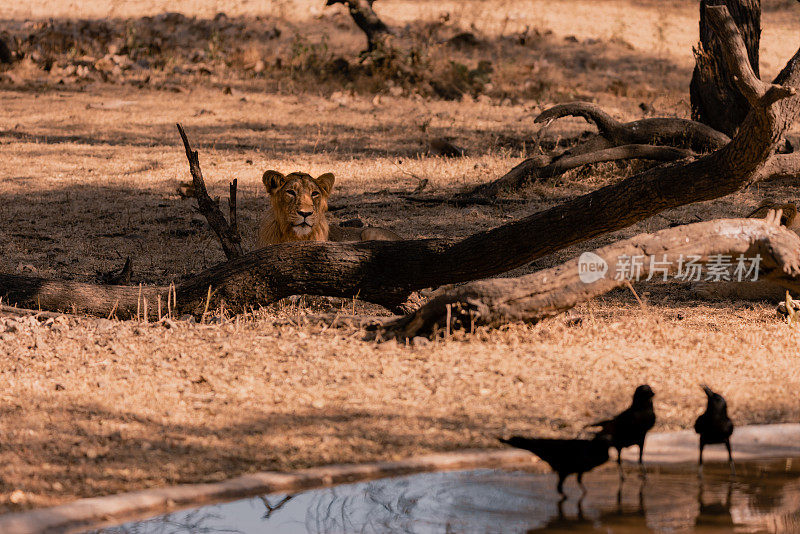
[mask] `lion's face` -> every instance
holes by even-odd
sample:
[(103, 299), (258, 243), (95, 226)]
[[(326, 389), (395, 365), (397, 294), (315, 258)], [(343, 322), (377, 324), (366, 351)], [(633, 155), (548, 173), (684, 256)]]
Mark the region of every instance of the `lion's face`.
[(328, 228), (326, 219), (327, 201), (334, 183), (334, 175), (328, 172), (315, 178), (306, 173), (296, 172), (285, 175), (273, 170), (269, 170), (264, 173), (262, 179), (270, 198), (273, 213), (283, 240), (321, 240), (327, 239)]

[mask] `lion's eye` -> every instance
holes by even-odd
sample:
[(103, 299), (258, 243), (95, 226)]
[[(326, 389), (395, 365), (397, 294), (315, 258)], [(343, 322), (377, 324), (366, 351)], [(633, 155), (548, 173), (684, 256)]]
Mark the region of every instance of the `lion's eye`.
[(293, 198), (296, 197), (296, 192), (292, 190), (287, 190), (286, 193), (289, 196)]
[(319, 197), (320, 193), (317, 191), (313, 191), (311, 195), (313, 199)]

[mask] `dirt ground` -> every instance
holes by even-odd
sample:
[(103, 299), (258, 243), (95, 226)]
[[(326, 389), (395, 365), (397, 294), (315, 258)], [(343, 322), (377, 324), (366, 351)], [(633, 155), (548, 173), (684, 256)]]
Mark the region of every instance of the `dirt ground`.
[[(552, 103), (590, 98), (624, 121), (648, 115), (687, 116), (697, 4), (693, 1), (439, 2), (380, 0), (375, 7), (395, 27), (446, 20), (446, 34), (469, 29), (485, 41), (476, 49), (451, 53), (471, 69), (485, 56), (493, 63), (492, 78), (472, 86), (459, 101), (448, 101), (402, 84), (375, 86), (331, 76), (314, 83), (307, 52), (303, 67), (289, 73), (277, 57), (297, 58), (297, 34), (313, 42), (326, 35), (325, 58), (355, 57), (364, 40), (340, 8), (321, 9), (322, 1), (196, 1), (183, 4), (185, 14), (206, 25), (221, 11), (242, 27), (282, 30), (266, 48), (246, 53), (264, 58), (265, 70), (256, 73), (228, 34), (199, 71), (183, 67), (191, 53), (177, 48), (146, 66), (104, 71), (98, 57), (64, 53), (28, 59), (0, 72), (0, 271), (89, 281), (133, 257), (135, 283), (166, 283), (224, 260), (220, 247), (202, 219), (176, 190), (190, 175), (174, 122), (182, 122), (197, 149), (211, 194), (225, 197), (229, 179), (239, 179), (241, 226), (249, 247), (266, 200), (259, 176), (266, 169), (336, 174), (333, 221), (357, 217), (409, 237), (466, 236), (553, 205), (634, 173), (638, 166), (600, 165), (531, 187), (521, 195), (527, 202), (461, 209), (404, 202), (400, 197), (428, 178), (427, 194), (445, 194), (498, 177), (532, 152), (591, 128), (579, 120), (563, 120), (542, 129), (532, 118)], [(495, 436), (506, 433), (575, 436), (586, 422), (624, 408), (635, 385), (647, 382), (656, 390), (657, 430), (687, 428), (704, 407), (701, 381), (724, 394), (737, 424), (797, 421), (800, 416), (798, 350), (800, 331), (776, 318), (774, 302), (702, 302), (677, 283), (638, 285), (641, 306), (629, 291), (617, 291), (538, 325), (518, 325), (416, 345), (366, 342), (360, 326), (330, 328), (318, 314), (337, 310), (341, 317), (389, 313), (361, 302), (293, 298), (221, 324), (143, 323), (72, 317), (0, 318), (0, 511), (45, 506), (78, 498), (170, 484), (218, 480), (246, 472), (403, 457), (435, 451), (496, 446)], [(624, 237), (682, 222), (745, 215), (763, 199), (798, 200), (798, 187), (759, 185), (733, 196), (668, 211), (625, 230), (546, 257), (508, 275), (531, 272)], [(41, 31), (36, 21), (112, 17), (122, 27), (173, 8), (174, 3), (144, 0), (112, 3), (31, 1), (0, 7), (0, 28), (19, 38)], [(762, 73), (771, 78), (796, 49), (800, 14), (794, 2), (765, 1)], [(428, 153), (429, 140), (443, 136), (466, 149), (466, 157), (444, 158)]]

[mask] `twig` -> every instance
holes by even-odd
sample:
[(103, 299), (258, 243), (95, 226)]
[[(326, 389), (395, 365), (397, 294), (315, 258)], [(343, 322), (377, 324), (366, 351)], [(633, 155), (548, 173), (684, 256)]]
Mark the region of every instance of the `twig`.
[(238, 179), (234, 178), (229, 187), (229, 205), (230, 233), (238, 238), (239, 242), (241, 240), (238, 228), (237, 205), (237, 191)]
[(206, 297), (205, 305), (203, 313), (201, 317), (201, 324), (205, 324), (205, 319), (207, 315), (212, 295), (212, 288), (210, 284), (208, 287), (207, 299)]

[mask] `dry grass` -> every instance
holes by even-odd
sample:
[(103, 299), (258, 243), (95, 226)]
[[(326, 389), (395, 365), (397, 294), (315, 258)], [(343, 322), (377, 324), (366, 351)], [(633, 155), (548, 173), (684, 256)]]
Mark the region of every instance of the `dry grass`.
[[(223, 325), (150, 325), (65, 317), (49, 322), (0, 318), (0, 386), (3, 415), (0, 424), (0, 500), (4, 509), (49, 505), (79, 497), (174, 483), (213, 480), (249, 471), (406, 456), (431, 451), (495, 445), (494, 436), (506, 432), (575, 435), (586, 421), (622, 408), (635, 385), (647, 381), (655, 388), (659, 430), (687, 427), (702, 408), (701, 381), (726, 394), (736, 423), (795, 421), (800, 415), (796, 358), (800, 332), (777, 320), (773, 304), (694, 302), (683, 287), (653, 284), (638, 289), (646, 302), (643, 310), (627, 291), (617, 291), (560, 318), (415, 347), (364, 342), (360, 328), (328, 328), (308, 315), (318, 307), (283, 303)], [(336, 173), (338, 181), (331, 204), (347, 206), (334, 219), (358, 217), (410, 237), (463, 236), (545, 208), (633, 172), (631, 168), (605, 165), (531, 188), (527, 204), (462, 210), (402, 203), (393, 192), (413, 190), (417, 182), (402, 171), (430, 179), (431, 192), (449, 192), (499, 176), (540, 145), (586, 129), (582, 121), (564, 121), (541, 133), (531, 120), (557, 93), (446, 102), (411, 95), (330, 93), (307, 85), (266, 93), (259, 79), (240, 78), (229, 96), (215, 80), (177, 78), (189, 91), (178, 93), (98, 83), (59, 86), (35, 71), (24, 85), (6, 85), (0, 92), (0, 217), (0, 270), (88, 280), (134, 256), (135, 282), (165, 283), (223, 260), (219, 245), (176, 188), (189, 174), (173, 123), (182, 121), (199, 154), (212, 195), (225, 195), (228, 179), (239, 179), (241, 222), (250, 243), (265, 199), (259, 177), (266, 168)], [(643, 99), (661, 111), (685, 116), (696, 3), (558, 2), (494, 2), (469, 10), (452, 4), (453, 25), (479, 24), (483, 35), (503, 36), (528, 26), (553, 32), (538, 49), (523, 47), (505, 63), (493, 55), (496, 70), (513, 80), (519, 57), (535, 55), (558, 91), (573, 86), (624, 119), (640, 118)], [(798, 188), (759, 186), (731, 197), (670, 211), (633, 227), (533, 263), (517, 273), (544, 267), (618, 238), (691, 220), (745, 214), (765, 197), (797, 200)], [(298, 2), (272, 2), (282, 13), (256, 13), (256, 3), (196, 2), (186, 9), (204, 18), (223, 8), (231, 16), (269, 15), (301, 24), (329, 24), (331, 40), (349, 53), (361, 46), (358, 34), (327, 19), (300, 18)], [(765, 71), (776, 71), (796, 46), (797, 24), (782, 11), (765, 12)], [(393, 21), (435, 20), (449, 5), (383, 0), (376, 5)], [(71, 15), (73, 8), (30, 2), (2, 7), (0, 19)], [(445, 135), (469, 150), (466, 158), (444, 159), (425, 154), (428, 138)], [(124, 18), (160, 12), (167, 3), (126, 1), (110, 15)], [(81, 16), (106, 17), (105, 3), (85, 2)], [(375, 313), (374, 307), (347, 302), (340, 314)], [(646, 29), (662, 24), (665, 37), (657, 43)], [(563, 41), (571, 33), (583, 42)]]

